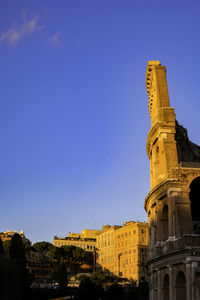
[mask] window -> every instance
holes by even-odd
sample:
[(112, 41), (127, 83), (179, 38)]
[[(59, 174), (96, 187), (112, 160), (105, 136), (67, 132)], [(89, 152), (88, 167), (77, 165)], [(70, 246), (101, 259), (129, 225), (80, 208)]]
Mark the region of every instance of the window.
[(200, 177), (198, 177), (194, 179), (190, 185), (190, 191), (189, 195), (191, 212), (193, 224), (193, 228), (195, 233), (199, 233), (200, 214), (199, 212), (200, 206), (199, 202), (200, 188)]

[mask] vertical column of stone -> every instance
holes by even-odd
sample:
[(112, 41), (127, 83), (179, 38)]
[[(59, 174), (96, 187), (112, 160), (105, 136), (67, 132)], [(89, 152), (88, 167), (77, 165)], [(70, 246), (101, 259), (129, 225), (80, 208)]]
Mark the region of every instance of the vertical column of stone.
[(149, 296), (150, 300), (153, 300), (154, 298), (154, 275), (152, 269), (152, 267), (150, 267), (150, 283), (149, 292)]
[(162, 287), (161, 276), (161, 272), (158, 268), (157, 274), (158, 278), (158, 299), (161, 300), (162, 298)]
[(172, 265), (170, 265), (168, 266), (169, 270), (169, 298), (170, 300), (174, 300), (174, 269)]
[(157, 212), (157, 243), (161, 242), (161, 205), (162, 204), (158, 203), (156, 208)]
[(155, 238), (155, 221), (154, 210), (152, 210), (151, 213), (149, 220), (150, 222), (150, 230), (149, 228), (150, 232), (149, 243), (149, 247), (150, 253), (149, 251), (149, 256), (151, 259), (154, 255)]
[(176, 208), (175, 204), (176, 200), (176, 197), (172, 197), (173, 209), (171, 219), (172, 217), (173, 227), (173, 233), (172, 233), (175, 239), (176, 233)]
[(194, 299), (192, 295), (191, 286), (191, 274), (192, 276), (191, 271), (192, 271), (191, 267), (191, 263), (187, 262), (186, 263), (186, 298), (189, 300), (191, 299), (192, 300)]
[(192, 266), (190, 265), (191, 266), (190, 269), (190, 284), (191, 296), (193, 297), (189, 298), (187, 299), (196, 300), (200, 300), (196, 298), (195, 297), (195, 276), (196, 268), (198, 268), (198, 262), (192, 262)]
[(168, 215), (169, 225), (168, 223), (169, 227), (169, 239), (172, 240), (173, 238), (173, 197), (168, 197), (169, 201), (168, 199), (168, 206), (169, 208)]
[(156, 231), (156, 225), (154, 220), (152, 227), (152, 253), (154, 257), (155, 253), (154, 254), (155, 251), (154, 250), (156, 239), (155, 241)]
[(155, 245), (157, 244), (157, 234), (158, 226), (157, 213), (157, 209), (156, 205), (153, 209), (153, 216), (154, 220), (153, 227), (153, 253), (154, 257), (156, 253)]

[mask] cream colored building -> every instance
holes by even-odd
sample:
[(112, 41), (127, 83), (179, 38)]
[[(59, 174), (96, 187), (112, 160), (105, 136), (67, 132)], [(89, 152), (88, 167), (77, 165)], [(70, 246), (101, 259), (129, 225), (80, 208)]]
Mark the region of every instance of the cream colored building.
[(129, 221), (131, 222), (127, 222), (122, 226), (108, 226), (110, 225), (103, 226), (102, 231), (97, 234), (97, 243), (98, 255), (97, 264), (103, 268), (108, 270), (117, 276), (131, 279), (138, 281), (144, 277), (146, 280), (147, 274), (145, 264), (147, 260), (148, 254), (148, 224), (139, 222)]
[(25, 237), (24, 232), (22, 229), (20, 232), (8, 230), (5, 232), (0, 232), (0, 237), (3, 242), (9, 240), (11, 240), (14, 235), (15, 234), (19, 234), (21, 236), (22, 240), (23, 243), (29, 245), (31, 245), (31, 241)]
[(71, 245), (82, 248), (83, 249), (87, 251), (93, 251), (96, 247), (96, 236), (99, 231), (97, 230), (88, 230), (84, 229), (86, 230), (82, 230), (82, 233), (69, 233), (69, 236), (67, 237), (59, 237), (55, 236), (53, 241), (53, 245), (59, 247), (67, 245)]
[(148, 255), (148, 241), (149, 237), (148, 230), (148, 224), (146, 223), (130, 221), (125, 223), (121, 228), (115, 231), (114, 238), (115, 242), (114, 247), (114, 274), (120, 277), (126, 278), (130, 279), (131, 278), (136, 281), (139, 282), (140, 279), (147, 279), (147, 271), (145, 265), (147, 261)]
[(120, 226), (114, 226), (107, 225), (103, 226), (101, 231), (97, 234), (97, 248), (98, 252), (97, 257), (97, 266), (99, 266), (103, 268), (103, 269), (107, 269), (111, 272), (113, 273), (114, 271), (114, 234), (116, 230), (120, 228)]

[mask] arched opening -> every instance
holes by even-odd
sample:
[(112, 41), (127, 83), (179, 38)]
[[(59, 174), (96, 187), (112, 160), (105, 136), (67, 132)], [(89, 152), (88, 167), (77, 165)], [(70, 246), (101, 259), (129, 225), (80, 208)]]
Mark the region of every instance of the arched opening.
[(176, 284), (175, 288), (176, 292), (176, 298), (174, 299), (179, 300), (186, 300), (186, 281), (184, 273), (181, 270), (177, 275), (176, 280)]
[(169, 206), (165, 205), (162, 212), (161, 227), (161, 235), (162, 241), (166, 241), (168, 238), (168, 234), (169, 236), (168, 231), (168, 207)]
[(169, 300), (169, 275), (167, 274), (165, 274), (163, 282), (163, 300)]
[(194, 179), (190, 185), (190, 191), (189, 195), (191, 211), (192, 220), (193, 224), (193, 228), (195, 233), (200, 233), (200, 177), (198, 177)]

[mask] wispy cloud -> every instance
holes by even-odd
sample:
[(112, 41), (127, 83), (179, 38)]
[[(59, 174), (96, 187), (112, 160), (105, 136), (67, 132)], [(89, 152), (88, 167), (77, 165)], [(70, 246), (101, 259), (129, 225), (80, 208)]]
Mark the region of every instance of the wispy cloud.
[(56, 33), (50, 38), (49, 38), (48, 42), (53, 45), (56, 46), (61, 46), (62, 42), (61, 44), (60, 37), (60, 33), (58, 32)]
[(27, 36), (29, 36), (35, 32), (43, 29), (43, 27), (38, 24), (38, 16), (34, 16), (31, 18), (27, 19), (26, 13), (24, 10), (22, 13), (22, 19), (21, 24), (16, 24), (12, 25), (10, 29), (1, 33), (0, 34), (0, 44), (5, 43), (11, 46), (15, 45), (21, 40)]

